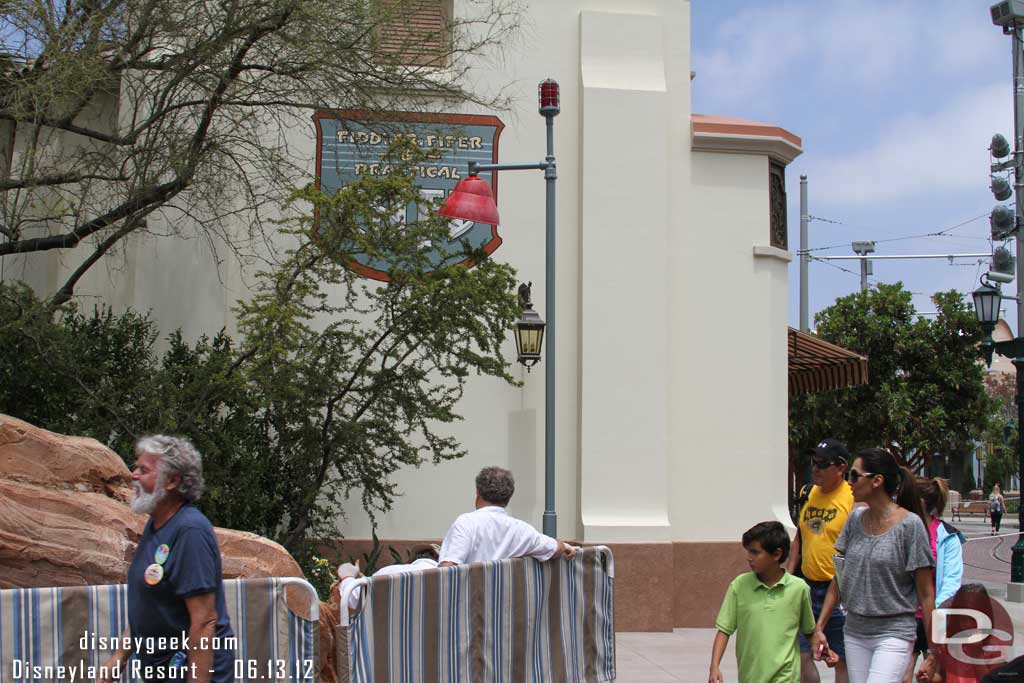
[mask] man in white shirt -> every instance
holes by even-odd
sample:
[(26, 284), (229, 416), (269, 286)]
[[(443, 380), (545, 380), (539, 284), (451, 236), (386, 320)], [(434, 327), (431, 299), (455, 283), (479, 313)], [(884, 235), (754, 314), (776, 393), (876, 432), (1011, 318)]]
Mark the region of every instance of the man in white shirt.
[(576, 555), (576, 548), (538, 532), (531, 525), (508, 515), (506, 507), (514, 492), (514, 481), (511, 471), (494, 466), (485, 468), (476, 477), (476, 492), (475, 511), (459, 515), (445, 536), (439, 556), (439, 567), (522, 557), (531, 557), (544, 562), (560, 555), (570, 559)]

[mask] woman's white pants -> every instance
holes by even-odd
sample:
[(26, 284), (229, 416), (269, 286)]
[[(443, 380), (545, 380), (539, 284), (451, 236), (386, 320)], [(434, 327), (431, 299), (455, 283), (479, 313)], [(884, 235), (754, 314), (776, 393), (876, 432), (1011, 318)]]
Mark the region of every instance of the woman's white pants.
[(862, 638), (846, 632), (844, 636), (846, 659), (850, 683), (899, 683), (909, 664), (914, 641), (891, 637)]

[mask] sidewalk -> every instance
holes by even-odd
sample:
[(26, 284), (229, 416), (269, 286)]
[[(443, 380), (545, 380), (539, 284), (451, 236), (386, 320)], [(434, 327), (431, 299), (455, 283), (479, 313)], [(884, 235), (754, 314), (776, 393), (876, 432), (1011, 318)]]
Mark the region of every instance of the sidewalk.
[[(707, 683), (711, 649), (716, 632), (714, 628), (675, 629), (672, 633), (616, 633), (617, 683)], [(733, 637), (723, 659), (721, 667), (726, 683), (737, 683), (737, 672)], [(822, 683), (834, 683), (833, 672), (819, 664)]]

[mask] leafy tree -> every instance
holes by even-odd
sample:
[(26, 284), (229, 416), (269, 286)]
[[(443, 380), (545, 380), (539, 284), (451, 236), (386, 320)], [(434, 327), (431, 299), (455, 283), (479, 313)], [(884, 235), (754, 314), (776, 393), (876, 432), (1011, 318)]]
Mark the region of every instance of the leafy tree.
[[(173, 332), (161, 357), (156, 356), (157, 329), (151, 319), (129, 311), (118, 316), (103, 308), (83, 317), (69, 303), (56, 320), (26, 286), (0, 284), (0, 410), (54, 430), (94, 436), (117, 450), (131, 464), (131, 439), (150, 431), (180, 433), (192, 439), (203, 453), (207, 490), (201, 506), (215, 524), (251, 531), (281, 542), (308, 569), (315, 570), (314, 545), (321, 539), (338, 537), (336, 522), (350, 493), (360, 490), (362, 507), (372, 515), (389, 509), (398, 494), (391, 477), (399, 468), (461, 457), (465, 449), (445, 430), (461, 418), (457, 410), (467, 379), (474, 374), (515, 383), (501, 349), (519, 309), (513, 269), (466, 245), (436, 261), (427, 245), (448, 235), (448, 226), (414, 187), (415, 169), (425, 153), (403, 139), (386, 160), (395, 171), (387, 177), (365, 177), (329, 197), (310, 188), (296, 193), (294, 199), (316, 209), (286, 229), (295, 244), (280, 266), (263, 274), (252, 300), (238, 303), (240, 339), (235, 342), (224, 333), (189, 344)], [(370, 253), (389, 262), (392, 281), (380, 283), (360, 279), (344, 267), (356, 253)], [(420, 205), (422, 220), (407, 225), (396, 219), (396, 209), (412, 202)], [(469, 256), (478, 264), (470, 270), (458, 264)]]
[[(360, 179), (330, 197), (308, 188), (296, 197), (313, 203), (320, 224), (314, 234), (312, 218), (304, 219), (293, 233), (299, 242), (281, 267), (265, 275), (254, 299), (239, 305), (239, 326), (249, 382), (264, 409), (259, 427), (285, 471), (283, 544), (295, 550), (307, 539), (334, 535), (334, 519), (348, 493), (359, 488), (366, 511), (386, 511), (398, 493), (389, 478), (400, 467), (461, 457), (465, 453), (456, 440), (441, 429), (461, 418), (455, 410), (469, 375), (476, 374), (514, 382), (500, 348), (519, 311), (513, 270), (480, 252), (443, 254), (440, 264), (432, 261), (429, 244), (444, 241), (449, 227), (414, 187), (415, 169), (424, 153), (407, 140), (400, 140), (384, 160), (395, 170), (389, 177)], [(371, 285), (343, 267), (358, 252), (387, 260), (392, 280)], [(412, 202), (420, 206), (421, 221), (406, 225), (395, 214)], [(469, 256), (479, 265), (471, 270), (457, 264)]]
[(817, 334), (824, 339), (864, 355), (869, 358), (869, 383), (864, 386), (800, 397), (790, 402), (790, 438), (793, 445), (804, 450), (826, 435), (842, 439), (853, 449), (881, 445), (918, 466), (928, 454), (970, 450), (971, 442), (985, 431), (991, 418), (992, 404), (984, 386), (984, 370), (977, 346), (982, 336), (979, 323), (959, 292), (941, 292), (932, 297), (939, 314), (933, 319), (915, 316), (910, 293), (899, 283), (845, 296), (816, 315)]
[(990, 395), (993, 399), (993, 409), (992, 419), (982, 439), (985, 449), (985, 489), (990, 490), (995, 482), (1001, 481), (1005, 490), (1012, 476), (1018, 474), (1018, 462), (1017, 451), (1018, 439), (1016, 423), (1017, 413), (1016, 400), (1016, 378), (1014, 374), (991, 372), (986, 377), (986, 386)]
[(459, 3), (460, 14), (435, 31), (417, 20), (417, 12), (432, 4), (416, 0), (81, 0), (53, 3), (42, 0), (5, 1), (0, 19), (4, 58), (0, 59), (0, 149), (13, 140), (12, 164), (0, 154), (0, 256), (50, 250), (76, 250), (76, 268), (54, 295), (55, 306), (70, 299), (81, 276), (132, 233), (198, 235), (241, 256), (250, 256), (266, 235), (267, 211), (286, 199), (290, 187), (307, 173), (308, 150), (293, 147), (309, 137), (289, 135), (292, 130), (310, 130), (309, 115), (317, 109), (358, 108), (379, 111), (431, 109), (467, 101), (494, 108), (505, 104), (502, 92), (486, 93), (465, 86), (472, 63), (492, 55), (519, 28), (519, 0), (471, 0)]
[(61, 320), (54, 322), (49, 312), (26, 285), (15, 282), (0, 285), (0, 410), (56, 431), (89, 434), (108, 444), (121, 446), (139, 426), (135, 422), (139, 410), (150, 403), (148, 381), (157, 368), (151, 349), (158, 333), (152, 321), (131, 311), (117, 316), (109, 308), (97, 307), (87, 317), (71, 306), (63, 307)]
[(1002, 482), (1003, 490), (1007, 490), (1012, 477), (1018, 473), (1018, 460), (1016, 443), (1008, 444), (995, 441), (986, 444), (984, 480), (983, 484), (985, 491), (990, 491), (996, 482)]

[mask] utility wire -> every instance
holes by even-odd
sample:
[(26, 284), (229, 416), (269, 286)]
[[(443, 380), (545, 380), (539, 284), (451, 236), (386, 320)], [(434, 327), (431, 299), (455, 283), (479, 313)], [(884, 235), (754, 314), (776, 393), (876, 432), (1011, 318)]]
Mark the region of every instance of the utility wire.
[[(958, 235), (948, 235), (950, 231), (986, 217), (989, 214), (985, 213), (957, 224), (941, 230), (924, 234), (877, 240), (873, 240), (877, 243), (881, 243), (925, 238), (944, 237), (966, 238), (968, 236)], [(807, 250), (808, 252), (832, 249), (849, 246), (849, 242), (840, 244), (810, 249)], [(827, 221), (829, 222), (838, 223), (837, 221)], [(972, 238), (975, 239), (983, 239), (981, 238)]]
[[(816, 258), (812, 256), (810, 260), (824, 263), (832, 267), (852, 275), (860, 279), (861, 275), (858, 273), (838, 265), (827, 260)], [(869, 283), (877, 285), (879, 282), (869, 277), (867, 279)]]

